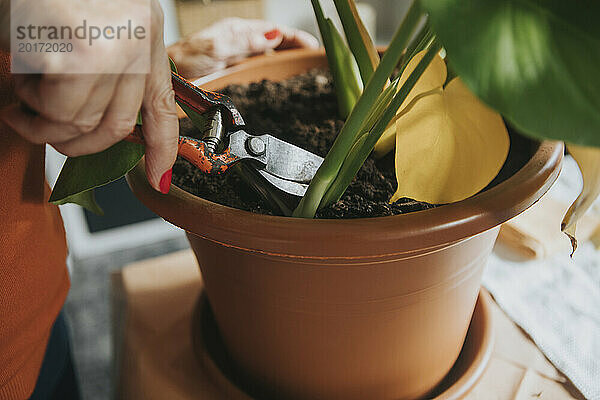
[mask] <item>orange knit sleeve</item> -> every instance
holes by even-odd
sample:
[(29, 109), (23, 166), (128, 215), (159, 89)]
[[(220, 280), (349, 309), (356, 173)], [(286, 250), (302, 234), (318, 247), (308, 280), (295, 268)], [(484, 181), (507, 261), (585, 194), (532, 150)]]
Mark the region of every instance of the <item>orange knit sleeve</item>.
[[(44, 146), (30, 144), (9, 129), (4, 123), (0, 122), (0, 320), (0, 400), (28, 399), (35, 385), (52, 325), (63, 305), (69, 288), (69, 280), (65, 262), (67, 253), (64, 231), (58, 208), (47, 203), (49, 190), (44, 177)], [(0, 108), (14, 101), (13, 86), (9, 68), (9, 55), (0, 51)]]

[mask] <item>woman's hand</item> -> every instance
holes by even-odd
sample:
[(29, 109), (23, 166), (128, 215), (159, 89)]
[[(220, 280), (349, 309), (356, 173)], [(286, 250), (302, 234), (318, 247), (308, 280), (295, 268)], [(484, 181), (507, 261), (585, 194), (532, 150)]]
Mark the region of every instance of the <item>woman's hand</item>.
[[(146, 148), (146, 170), (149, 182), (157, 190), (165, 192), (170, 188), (172, 166), (176, 158), (178, 133), (178, 121), (169, 63), (163, 40), (163, 13), (158, 1), (122, 0), (118, 2), (82, 2), (79, 10), (72, 1), (52, 1), (54, 8), (43, 8), (44, 0), (22, 0), (23, 20), (49, 20), (49, 25), (80, 26), (83, 20), (105, 21), (110, 24), (123, 20), (124, 15), (137, 16), (136, 9), (148, 12), (147, 6), (151, 3), (150, 22), (150, 49), (130, 40), (99, 41), (92, 46), (85, 46), (72, 54), (68, 65), (59, 65), (59, 70), (68, 72), (70, 67), (79, 64), (81, 70), (112, 72), (87, 74), (51, 73), (14, 75), (16, 94), (23, 105), (13, 105), (1, 111), (2, 119), (18, 133), (32, 143), (49, 143), (64, 155), (77, 156), (100, 152), (125, 138), (135, 126), (138, 110), (142, 110)], [(36, 67), (44, 71), (55, 72), (58, 63), (65, 63), (64, 59), (51, 54), (39, 56)], [(150, 73), (140, 73), (133, 67), (145, 58), (143, 67), (150, 63)], [(52, 15), (46, 16), (38, 13), (50, 13), (51, 9)]]
[(222, 69), (249, 56), (260, 54), (270, 50), (274, 50), (294, 48), (316, 48), (320, 46), (316, 38), (306, 32), (279, 25), (266, 21), (235, 18), (227, 18), (203, 30), (197, 32), (169, 47), (167, 51), (177, 66), (180, 74), (189, 79), (197, 78)]

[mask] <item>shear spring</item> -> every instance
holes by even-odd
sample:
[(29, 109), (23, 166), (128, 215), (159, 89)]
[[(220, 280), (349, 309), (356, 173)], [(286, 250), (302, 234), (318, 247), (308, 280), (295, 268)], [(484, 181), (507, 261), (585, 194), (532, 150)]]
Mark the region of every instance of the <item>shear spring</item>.
[(223, 123), (222, 114), (220, 109), (216, 108), (215, 110), (209, 113), (206, 123), (206, 129), (204, 133), (202, 138), (206, 145), (208, 150), (212, 153), (217, 153), (221, 146), (225, 138), (225, 129)]

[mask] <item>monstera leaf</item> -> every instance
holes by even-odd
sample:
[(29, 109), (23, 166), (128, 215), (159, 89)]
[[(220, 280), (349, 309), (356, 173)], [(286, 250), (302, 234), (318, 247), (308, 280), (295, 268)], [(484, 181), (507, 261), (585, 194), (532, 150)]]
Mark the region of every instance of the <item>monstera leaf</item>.
[(421, 4), (428, 12), (433, 29), (447, 51), (451, 67), (472, 91), (486, 103), (498, 111), (524, 133), (537, 138), (562, 140), (579, 145), (600, 146), (600, 80), (598, 72), (600, 65), (600, 1), (530, 0), (421, 0)]
[(421, 0), (421, 4), (429, 13), (431, 25), (448, 52), (451, 67), (477, 96), (502, 114), (524, 133), (536, 138), (566, 141), (581, 170), (584, 180), (583, 191), (568, 211), (563, 222), (562, 229), (571, 238), (574, 250), (577, 243), (575, 237), (576, 224), (600, 192), (600, 150), (592, 148), (600, 146), (600, 27), (597, 20), (600, 10), (600, 1), (525, 0)]

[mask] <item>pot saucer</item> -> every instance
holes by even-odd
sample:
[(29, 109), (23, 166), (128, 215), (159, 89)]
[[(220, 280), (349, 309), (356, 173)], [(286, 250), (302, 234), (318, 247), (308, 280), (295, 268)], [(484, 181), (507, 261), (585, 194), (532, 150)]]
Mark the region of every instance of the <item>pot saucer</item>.
[[(427, 398), (437, 400), (451, 400), (463, 398), (475, 385), (483, 374), (491, 357), (494, 343), (494, 336), (490, 304), (491, 300), (490, 296), (486, 291), (482, 290), (479, 295), (463, 347), (457, 360), (445, 379), (437, 386)], [(262, 398), (259, 389), (247, 380), (244, 380), (232, 364), (222, 341), (210, 307), (204, 292), (198, 302), (194, 311), (192, 327), (194, 351), (208, 377), (222, 391), (223, 399), (242, 400), (253, 400)]]

